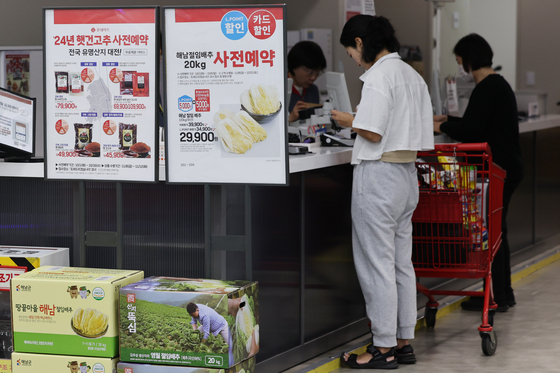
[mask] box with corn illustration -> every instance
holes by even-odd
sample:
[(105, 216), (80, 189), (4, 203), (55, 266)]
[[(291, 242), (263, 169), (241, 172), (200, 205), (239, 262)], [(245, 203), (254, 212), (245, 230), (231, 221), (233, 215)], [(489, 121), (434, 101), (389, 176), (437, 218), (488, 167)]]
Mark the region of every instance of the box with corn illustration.
[(229, 368), (255, 355), (259, 350), (259, 311), (258, 282), (161, 277), (149, 277), (139, 282), (123, 287), (120, 292), (120, 357), (122, 362), (214, 368)]
[(118, 315), (119, 291), (122, 286), (141, 280), (144, 276), (144, 271), (119, 270), (54, 266), (42, 266), (14, 278), (11, 283), (11, 300), (13, 331), (14, 350), (21, 352), (86, 356), (111, 357), (118, 356)]

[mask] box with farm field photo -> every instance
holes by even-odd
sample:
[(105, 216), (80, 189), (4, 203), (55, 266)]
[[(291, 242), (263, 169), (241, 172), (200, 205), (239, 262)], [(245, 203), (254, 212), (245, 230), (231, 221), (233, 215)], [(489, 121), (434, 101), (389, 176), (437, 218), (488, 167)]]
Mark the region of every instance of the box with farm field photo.
[(120, 349), (121, 361), (125, 362), (215, 368), (229, 368), (256, 354), (259, 349), (259, 320), (258, 283), (246, 281), (230, 281), (160, 277), (150, 277), (122, 288), (120, 292)]
[(207, 368), (197, 367), (175, 366), (169, 366), (155, 365), (140, 363), (127, 363), (122, 361), (118, 363), (118, 369), (117, 373), (151, 373), (155, 372), (162, 373), (255, 373), (256, 357), (252, 357), (229, 368)]

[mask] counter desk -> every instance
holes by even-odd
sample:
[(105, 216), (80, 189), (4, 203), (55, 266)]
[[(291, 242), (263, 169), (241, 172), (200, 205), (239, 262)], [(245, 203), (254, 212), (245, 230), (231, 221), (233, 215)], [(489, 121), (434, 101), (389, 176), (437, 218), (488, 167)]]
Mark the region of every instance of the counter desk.
[[(185, 272), (199, 277), (204, 276), (209, 233), (233, 235), (234, 240), (251, 246), (250, 261), (251, 277), (260, 282), (260, 310), (262, 343), (258, 363), (262, 371), (281, 371), (368, 332), (363, 297), (356, 277), (352, 255), (350, 214), (352, 173), (351, 158), (352, 148), (313, 148), (313, 154), (289, 156), (290, 186), (227, 186), (215, 194), (227, 196), (226, 201), (216, 198), (228, 210), (216, 214), (216, 220), (203, 225), (207, 215), (206, 187), (201, 185), (182, 185), (123, 183), (124, 226), (122, 230), (125, 269), (146, 269), (146, 274), (185, 277)], [(4, 198), (0, 208), (1, 244), (75, 247), (84, 236), (76, 228), (74, 192), (77, 183), (62, 181), (44, 181), (44, 163), (13, 163), (0, 161), (0, 189)], [(508, 217), (510, 244), (513, 251), (522, 249), (560, 233), (558, 214), (560, 207), (560, 175), (556, 171), (560, 162), (560, 115), (549, 115), (520, 122), (521, 145), (526, 167), (526, 178), (514, 195)], [(114, 231), (115, 183), (86, 182), (88, 194), (86, 230)], [(242, 252), (211, 252), (222, 259), (217, 265), (220, 276), (241, 279), (247, 266)], [(87, 253), (88, 266), (115, 267), (114, 250), (97, 246)], [(73, 250), (72, 264), (78, 265), (77, 250)], [(437, 136), (435, 142), (451, 142), (443, 136)], [(164, 167), (160, 165), (160, 181), (165, 177)]]
[[(312, 149), (313, 153), (301, 155), (291, 155), (289, 161), (290, 173), (302, 172), (320, 168), (350, 163), (352, 151), (352, 148), (344, 147), (317, 147)], [(42, 162), (32, 163), (23, 163), (5, 162), (0, 159), (0, 177), (21, 177), (44, 178), (44, 165)], [(521, 133), (531, 132), (558, 127), (560, 127), (560, 115), (544, 115), (537, 118), (533, 118), (520, 122), (519, 128)], [(160, 165), (159, 173), (160, 175), (160, 181), (165, 181), (165, 167)], [(436, 143), (446, 142), (450, 142), (448, 138), (441, 136), (436, 136)]]
[[(352, 151), (351, 147), (319, 147), (313, 148), (312, 153), (300, 155), (293, 155), (289, 156), (289, 163), (290, 173), (302, 172), (320, 168), (350, 163)], [(44, 178), (44, 162), (27, 163), (23, 162), (6, 162), (0, 159), (0, 177), (42, 178)], [(160, 181), (165, 181), (165, 165), (161, 163), (159, 169), (159, 177)]]

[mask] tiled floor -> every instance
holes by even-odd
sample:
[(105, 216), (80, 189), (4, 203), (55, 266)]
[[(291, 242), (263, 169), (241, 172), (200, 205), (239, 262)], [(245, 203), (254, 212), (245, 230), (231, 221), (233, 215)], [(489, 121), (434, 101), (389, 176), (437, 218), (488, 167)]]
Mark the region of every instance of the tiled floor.
[[(560, 372), (560, 261), (556, 261), (518, 281), (514, 285), (515, 292), (518, 304), (505, 313), (497, 313), (494, 319), (494, 329), (498, 336), (498, 344), (496, 352), (493, 356), (484, 356), (481, 347), (481, 339), (477, 329), (480, 324), (481, 313), (465, 311), (460, 309), (450, 313), (437, 320), (434, 330), (423, 328), (417, 331), (413, 345), (419, 362), (414, 365), (400, 365), (399, 371), (415, 373), (482, 372)], [(344, 349), (365, 345), (366, 337), (350, 343), (308, 363), (308, 367), (314, 367), (317, 371), (303, 365), (286, 371), (292, 373), (315, 372), (319, 373), (330, 372), (364, 372), (369, 370), (352, 370), (345, 368), (330, 370), (318, 367), (317, 363), (323, 361), (330, 356), (339, 356)]]

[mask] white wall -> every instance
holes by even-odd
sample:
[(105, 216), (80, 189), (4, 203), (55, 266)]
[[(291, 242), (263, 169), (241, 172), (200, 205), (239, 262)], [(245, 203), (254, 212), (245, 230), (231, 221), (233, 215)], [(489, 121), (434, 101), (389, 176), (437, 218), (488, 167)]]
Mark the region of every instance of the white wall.
[[(556, 105), (560, 100), (560, 69), (558, 65), (558, 50), (560, 30), (559, 16), (560, 12), (560, 0), (518, 0), (518, 24), (517, 87), (523, 90), (535, 90), (548, 93), (547, 110), (548, 114), (560, 114), (560, 107)], [(533, 72), (535, 76), (535, 85), (531, 86), (526, 84), (526, 76), (527, 72)]]
[[(441, 16), (441, 77), (457, 74), (457, 65), (452, 51), (454, 46), (460, 38), (470, 33), (477, 33), (486, 39), (492, 47), (494, 53), (493, 66), (503, 66), (499, 73), (509, 82), (513, 89), (516, 89), (517, 27), (517, 0), (457, 0), (453, 3), (446, 3), (442, 9)], [(452, 29), (452, 19), (454, 11), (459, 13), (459, 29)]]

